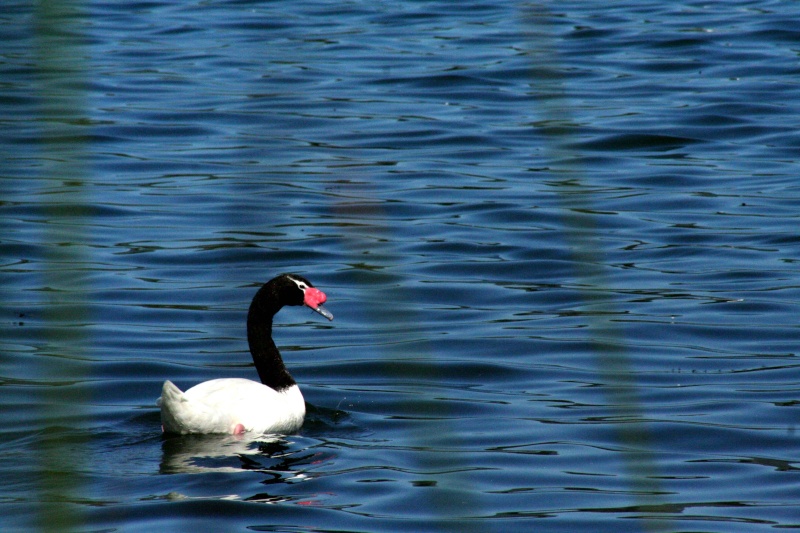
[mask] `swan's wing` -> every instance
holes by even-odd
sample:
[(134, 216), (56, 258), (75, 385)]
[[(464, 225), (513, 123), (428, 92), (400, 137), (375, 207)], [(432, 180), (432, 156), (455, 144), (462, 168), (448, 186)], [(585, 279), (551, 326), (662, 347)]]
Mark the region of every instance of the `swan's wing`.
[(233, 419), (235, 412), (230, 409), (222, 409), (217, 405), (207, 402), (201, 395), (184, 393), (170, 381), (165, 381), (160, 400), (162, 424), (165, 432), (176, 433), (230, 433), (236, 423)]

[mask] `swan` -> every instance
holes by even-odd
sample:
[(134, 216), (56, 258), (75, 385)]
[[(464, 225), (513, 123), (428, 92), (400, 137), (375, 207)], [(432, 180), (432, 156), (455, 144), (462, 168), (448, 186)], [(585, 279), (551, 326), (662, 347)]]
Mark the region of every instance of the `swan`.
[(301, 276), (294, 274), (281, 274), (263, 285), (252, 299), (247, 318), (247, 334), (250, 351), (261, 382), (238, 378), (223, 378), (203, 382), (183, 392), (169, 380), (164, 382), (161, 396), (156, 403), (161, 409), (162, 432), (167, 433), (231, 434), (238, 435), (247, 432), (288, 434), (297, 431), (302, 425), (305, 414), (305, 401), (298, 386), (286, 368), (272, 337), (273, 316), (285, 305), (305, 305), (332, 321), (333, 315), (321, 306), (327, 299), (326, 295)]

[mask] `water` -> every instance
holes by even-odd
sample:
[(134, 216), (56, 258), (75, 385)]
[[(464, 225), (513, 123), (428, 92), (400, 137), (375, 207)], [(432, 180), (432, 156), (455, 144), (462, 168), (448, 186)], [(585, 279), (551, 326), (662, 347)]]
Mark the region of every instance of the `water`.
[[(761, 531), (800, 528), (797, 432), (800, 374), (797, 357), (800, 241), (798, 226), (798, 5), (788, 2), (663, 3), (303, 2), (91, 2), (35, 11), (24, 1), (4, 4), (1, 20), (0, 312), (4, 329), (0, 359), (0, 457), (3, 530), (153, 531), (157, 530), (274, 531)], [(259, 284), (284, 270), (304, 274), (327, 293), (334, 323), (301, 309), (283, 310), (274, 335), (310, 407), (301, 433), (283, 438), (162, 437), (154, 401), (167, 377), (183, 387), (215, 377), (255, 377), (244, 338), (246, 307)]]

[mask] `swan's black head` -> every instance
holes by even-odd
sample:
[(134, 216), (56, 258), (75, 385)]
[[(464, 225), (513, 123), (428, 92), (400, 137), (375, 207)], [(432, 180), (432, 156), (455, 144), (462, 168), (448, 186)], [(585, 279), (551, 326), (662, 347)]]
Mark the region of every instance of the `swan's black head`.
[(274, 296), (281, 305), (290, 305), (294, 306), (305, 305), (329, 319), (333, 320), (333, 315), (321, 306), (327, 299), (326, 295), (321, 291), (313, 286), (310, 281), (300, 275), (286, 273), (278, 276), (266, 284), (271, 287)]

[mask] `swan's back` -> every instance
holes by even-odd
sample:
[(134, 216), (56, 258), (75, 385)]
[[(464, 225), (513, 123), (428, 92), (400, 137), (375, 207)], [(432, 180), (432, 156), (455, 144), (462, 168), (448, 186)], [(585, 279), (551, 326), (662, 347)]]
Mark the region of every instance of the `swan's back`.
[(237, 378), (224, 378), (203, 382), (183, 392), (170, 381), (165, 381), (158, 404), (161, 408), (163, 430), (168, 433), (239, 433), (243, 431), (262, 433), (291, 433), (297, 431), (302, 425), (305, 412), (305, 403), (299, 388), (295, 385), (281, 392), (254, 381)]

